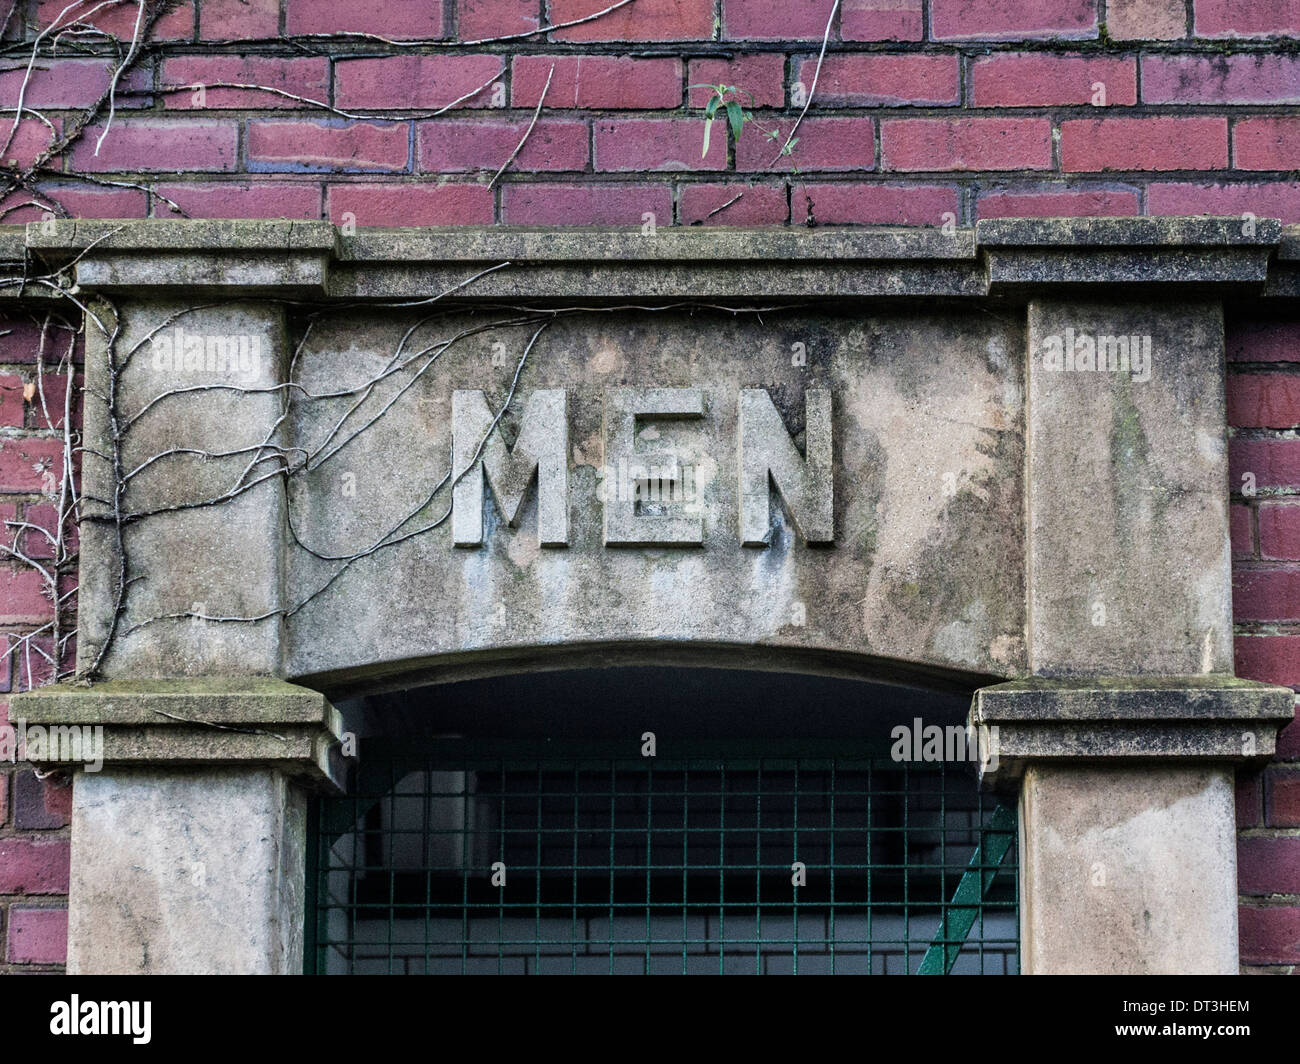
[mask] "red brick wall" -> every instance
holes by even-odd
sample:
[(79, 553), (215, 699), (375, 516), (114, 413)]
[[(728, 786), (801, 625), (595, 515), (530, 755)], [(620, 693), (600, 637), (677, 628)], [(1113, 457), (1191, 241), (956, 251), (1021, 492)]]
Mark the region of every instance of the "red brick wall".
[[(1300, 315), (1286, 320), (1234, 319), (1228, 328), (1228, 385), (1229, 416), (1234, 435), (1231, 446), (1232, 524), (1237, 671), (1241, 675), (1300, 688), (1300, 437)], [(1242, 961), (1249, 966), (1300, 965), (1300, 724), (1283, 731), (1278, 758), (1261, 771), (1239, 773), (1238, 788), (1240, 923)]]
[[(194, 0), (164, 6), (119, 89), (112, 126), (105, 138), (108, 42), (82, 34), (61, 37), (58, 58), (42, 58), (23, 96), (54, 128), (28, 116), (1, 157), (4, 222), (56, 213), (108, 217), (189, 216), (326, 218), (359, 224), (640, 224), (647, 211), (661, 224), (936, 224), (1005, 215), (1251, 214), (1300, 223), (1300, 0), (841, 0), (832, 22), (825, 61), (793, 155), (783, 158), (753, 125), (733, 140), (719, 123), (703, 156), (700, 82), (732, 84), (750, 94), (757, 121), (784, 138), (802, 109), (834, 0), (633, 0), (596, 19), (536, 34), (607, 8), (611, 0)], [(1230, 337), (1239, 673), (1300, 687), (1300, 323), (1234, 320)], [(1284, 736), (1282, 757), (1240, 785), (1243, 960), (1255, 967), (1300, 964), (1300, 725)], [(59, 961), (59, 895), (66, 881), (67, 793), (17, 772), (0, 780), (0, 970)], [(61, 453), (61, 430), (44, 422), (23, 388), (35, 381), (38, 329), (15, 320), (0, 345), (0, 517), (48, 523), (53, 489), (41, 466)], [(0, 106), (15, 107), (32, 42), (69, 0), (19, 0), (4, 27)], [(19, 563), (0, 563), (0, 624), (18, 640), (50, 618), (49, 585)], [(96, 27), (129, 41), (136, 5), (121, 2), (92, 16)], [(549, 74), (546, 104), (510, 168), (492, 183), (525, 134)], [(2, 684), (30, 682), (14, 660)], [(1242, 472), (1254, 472), (1258, 494), (1242, 495)], [(26, 653), (39, 681), (43, 658)]]

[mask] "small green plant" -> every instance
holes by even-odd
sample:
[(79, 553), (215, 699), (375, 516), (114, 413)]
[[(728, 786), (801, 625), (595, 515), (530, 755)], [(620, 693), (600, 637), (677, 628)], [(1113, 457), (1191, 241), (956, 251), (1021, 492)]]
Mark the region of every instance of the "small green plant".
[[(781, 141), (780, 129), (765, 127), (742, 102), (742, 97), (747, 97), (749, 106), (755, 105), (752, 93), (734, 86), (701, 84), (692, 84), (689, 89), (703, 88), (711, 92), (704, 109), (705, 122), (701, 157), (707, 156), (710, 144), (712, 125), (720, 108), (725, 111), (729, 129), (734, 139), (738, 139), (746, 123), (750, 123), (760, 130), (765, 138), (774, 142)], [(782, 144), (780, 155), (790, 155), (799, 139), (795, 137)]]

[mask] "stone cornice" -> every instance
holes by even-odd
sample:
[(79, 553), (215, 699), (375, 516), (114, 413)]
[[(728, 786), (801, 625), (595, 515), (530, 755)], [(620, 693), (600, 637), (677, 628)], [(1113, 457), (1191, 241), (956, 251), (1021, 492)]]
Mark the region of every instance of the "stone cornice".
[(1069, 286), (1090, 290), (1108, 286), (1214, 287), (1239, 294), (1300, 298), (1300, 230), (1269, 219), (1130, 218), (984, 220), (974, 228), (712, 229), (593, 229), (453, 228), (360, 229), (348, 234), (323, 221), (196, 220), (54, 221), (0, 228), (0, 274), (67, 269), (80, 292), (150, 288), (319, 299), (419, 299), (455, 288), (446, 298), (461, 300), (538, 298), (649, 298), (780, 299), (867, 297), (981, 298)]
[[(141, 680), (106, 682), (89, 687), (66, 683), (28, 691), (14, 700), (14, 719), (26, 728), (79, 729), (84, 737), (102, 736), (101, 762), (108, 766), (273, 765), (298, 778), (322, 787), (338, 786), (341, 764), (336, 751), (342, 728), (339, 711), (319, 692), (272, 678), (211, 678), (188, 680)], [(58, 770), (71, 767), (64, 758), (31, 756), (27, 759)]]
[(982, 688), (975, 693), (968, 724), (981, 734), (981, 778), (985, 785), (1002, 789), (1016, 784), (1028, 763), (1083, 761), (1131, 762), (1194, 759), (1219, 762), (1238, 762), (1267, 758), (1275, 752), (1276, 733), (1294, 717), (1295, 694), (1291, 689), (1223, 675), (1196, 676), (1062, 678), (1029, 678)]

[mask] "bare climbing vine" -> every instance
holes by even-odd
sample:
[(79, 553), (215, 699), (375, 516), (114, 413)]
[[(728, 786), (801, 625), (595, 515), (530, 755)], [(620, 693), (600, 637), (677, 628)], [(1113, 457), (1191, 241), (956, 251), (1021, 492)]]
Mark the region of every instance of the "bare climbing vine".
[[(493, 421), (494, 428), (508, 409), (533, 347), (552, 323), (565, 316), (616, 312), (630, 307), (569, 308), (493, 307), (499, 318), (406, 351), (413, 334), (430, 319), (422, 319), (403, 338), (387, 367), (373, 379), (340, 392), (312, 394), (293, 376), (316, 319), (339, 309), (327, 306), (314, 311), (292, 357), (289, 380), (270, 389), (281, 397), (280, 417), (261, 444), (230, 453), (175, 450), (160, 453), (130, 469), (124, 466), (124, 441), (148, 408), (188, 393), (216, 389), (257, 392), (227, 384), (181, 388), (159, 395), (142, 410), (124, 412), (119, 392), (122, 372), (155, 333), (195, 308), (180, 312), (121, 352), (123, 325), (117, 307), (105, 299), (90, 307), (73, 292), (70, 279), (73, 262), (55, 272), (0, 278), (0, 289), (44, 289), (58, 296), (41, 320), (34, 392), (24, 398), (39, 405), (38, 434), (62, 439), (60, 470), (48, 478), (57, 511), (54, 529), (19, 519), (4, 522), (11, 536), (0, 551), (39, 573), (54, 616), (45, 624), (11, 641), (11, 652), (22, 665), (26, 685), (35, 681), (40, 658), (55, 681), (70, 675), (65, 660), (78, 630), (69, 620), (75, 612), (77, 553), (72, 532), (84, 520), (106, 524), (113, 530), (118, 566), (113, 583), (113, 607), (108, 634), (79, 672), (86, 683), (96, 678), (121, 631), (131, 587), (138, 578), (131, 565), (128, 533), (132, 526), (161, 514), (226, 504), (270, 479), (294, 480), (329, 462), (394, 406), (450, 348), (487, 329), (533, 329), (519, 359), (509, 393)], [(0, 45), (0, 57), (21, 59), (23, 74), (14, 107), (0, 110), (4, 157), (14, 144), (24, 122), (35, 121), (50, 131), (50, 143), (25, 164), (0, 165), (0, 221), (25, 207), (40, 210), (49, 218), (70, 216), (67, 207), (41, 183), (51, 180), (145, 191), (183, 217), (187, 212), (152, 186), (78, 170), (70, 165), (72, 149), (98, 125), (93, 151), (97, 155), (115, 124), (120, 100), (227, 89), (265, 93), (329, 115), (355, 120), (398, 122), (437, 117), (466, 104), (500, 80), (499, 74), (437, 109), (415, 113), (351, 111), (276, 87), (240, 81), (130, 88), (130, 75), (160, 47), (154, 36), (158, 23), (182, 0), (70, 0), (29, 39)], [(278, 614), (290, 617), (326, 591), (356, 562), (441, 526), (451, 515), (449, 500), (433, 515), (428, 510), (456, 484), (449, 459), (447, 471), (433, 481), (420, 505), (399, 516), (381, 536), (351, 552), (333, 555), (304, 540), (291, 509), (288, 525), (294, 545), (309, 555), (336, 568), (301, 600), (259, 616), (228, 616), (191, 610), (132, 622), (130, 632), (160, 621), (188, 619), (224, 623), (257, 622)], [(106, 499), (79, 494), (77, 473), (83, 446), (74, 419), (77, 338), (93, 329), (108, 357), (106, 393), (92, 393), (107, 412), (109, 454), (95, 454), (112, 469), (112, 491)], [(155, 464), (185, 453), (204, 459), (248, 457), (238, 478), (219, 496), (137, 511), (129, 505), (131, 483)], [(361, 40), (396, 49), (447, 50), (525, 40), (601, 19), (638, 1), (618, 0), (586, 16), (521, 32), (472, 40), (398, 39), (358, 32), (296, 34), (208, 44), (281, 44), (303, 55), (329, 55), (332, 43)], [(43, 61), (67, 56), (93, 56), (109, 63), (108, 84), (99, 97), (63, 119), (62, 127), (29, 103), (31, 81)], [(325, 437), (309, 449), (282, 447), (274, 438), (299, 403), (350, 397), (353, 403)], [(495, 185), (520, 155), (541, 116), (556, 68), (552, 65), (531, 119), (518, 143), (488, 183)], [(412, 377), (377, 413), (359, 416), (376, 388), (399, 373)], [(388, 305), (404, 309), (440, 302), (490, 272), (510, 266), (502, 262), (431, 298)], [(730, 100), (740, 92), (723, 86), (711, 107), (724, 109), (736, 136), (750, 114), (736, 116)], [(119, 37), (96, 24), (97, 18), (120, 10), (129, 12), (130, 36)], [(47, 366), (68, 381), (59, 410), (44, 391)], [(0, 37), (19, 17), (20, 0), (11, 0), (0, 16)], [(781, 146), (779, 158), (794, 151), (798, 120)], [(635, 310), (702, 309), (704, 304), (687, 302)], [(834, 1), (817, 66), (819, 72), (839, 0)], [(31, 548), (32, 536), (48, 542), (50, 558)], [(715, 216), (743, 196), (743, 192), (710, 213)]]
[[(355, 385), (315, 391), (303, 383), (303, 364), (313, 332), (320, 320), (363, 307), (373, 311), (413, 311), (439, 304), (489, 274), (512, 266), (504, 261), (470, 275), (442, 293), (421, 300), (316, 306), (301, 312), (306, 325), (290, 354), (286, 381), (262, 386), (214, 383), (167, 389), (132, 410), (123, 409), (121, 380), (129, 365), (162, 332), (192, 312), (225, 305), (210, 302), (173, 313), (130, 345), (122, 346), (122, 322), (115, 309), (99, 315), (107, 354), (107, 391), (98, 397), (108, 408), (108, 452), (97, 455), (112, 471), (111, 496), (83, 496), (93, 507), (83, 511), (82, 520), (105, 524), (113, 530), (117, 564), (109, 631), (79, 675), (85, 683), (97, 679), (116, 639), (168, 620), (242, 625), (292, 617), (330, 590), (355, 564), (444, 526), (451, 517), (454, 486), (474, 467), (491, 436), (512, 406), (521, 379), (540, 338), (557, 320), (631, 312), (715, 312), (758, 315), (789, 307), (734, 307), (689, 300), (652, 304), (548, 307), (457, 304), (454, 312), (488, 315), (488, 319), (417, 340), (422, 331), (451, 315), (444, 306), (422, 315), (407, 327), (381, 369)], [(295, 486), (336, 458), (413, 392), (447, 352), (473, 338), (521, 328), (526, 334), (506, 394), (466, 465), (458, 471), (449, 451), (444, 469), (432, 472), (417, 501), (389, 519), (382, 531), (349, 551), (331, 551), (309, 541), (295, 507)], [(258, 613), (240, 614), (191, 609), (146, 616), (124, 626), (130, 589), (141, 577), (132, 564), (129, 529), (162, 515), (226, 505), (272, 479), (284, 482), (289, 540), (294, 548), (328, 566), (328, 574), (283, 606)], [(279, 397), (278, 414), (260, 442), (231, 450), (210, 451), (179, 447), (163, 450), (127, 469), (123, 457), (129, 436), (147, 413), (184, 397), (215, 392)], [(136, 478), (159, 463), (181, 456), (242, 461), (228, 488), (214, 495), (141, 507), (132, 505), (129, 489)], [(304, 404), (342, 399), (347, 410), (310, 443), (287, 445), (278, 441), (286, 425), (304, 425)], [(379, 387), (392, 384), (394, 392), (372, 409)]]

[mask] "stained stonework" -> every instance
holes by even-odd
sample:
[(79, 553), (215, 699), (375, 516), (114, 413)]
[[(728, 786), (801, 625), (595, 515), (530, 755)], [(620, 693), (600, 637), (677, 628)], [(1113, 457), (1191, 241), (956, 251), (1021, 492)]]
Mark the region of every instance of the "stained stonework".
[[(1026, 970), (1228, 971), (1236, 954), (1230, 767), (1270, 754), (1293, 693), (1232, 678), (1222, 321), (1225, 302), (1287, 300), (1300, 294), (1293, 236), (1265, 221), (1117, 219), (981, 223), (976, 231), (591, 232), (363, 231), (346, 238), (325, 223), (59, 223), (5, 236), (4, 254), (39, 261), (89, 316), (78, 669), (91, 685), (23, 696), (37, 720), (105, 728), (105, 782), (79, 791), (73, 819), (108, 838), (81, 854), (107, 868), (161, 802), (205, 823), (217, 814), (192, 765), (258, 781), (260, 833), (257, 940), (223, 952), (218, 894), (193, 901), (213, 970), (287, 970), (302, 946), (282, 917), (301, 892), (300, 793), (337, 783), (340, 723), (326, 699), (500, 671), (633, 661), (785, 669), (979, 688), (971, 722), (1007, 732), (1006, 759), (981, 766), (985, 784), (1021, 793), (1026, 863), (1021, 902)], [(148, 834), (146, 872), (120, 888), (144, 906), (191, 843), (169, 823)], [(122, 900), (87, 868), (74, 870), (73, 927), (92, 938)], [(85, 944), (83, 969), (146, 963), (115, 939)], [(1114, 891), (1088, 895), (1080, 845), (1121, 874)], [(1095, 837), (1079, 828), (1079, 792), (1110, 787)], [(166, 928), (152, 941), (159, 970), (186, 965)], [(1198, 890), (1150, 892), (1145, 885), (1167, 873), (1199, 882)], [(211, 836), (216, 868), (242, 864)], [(1060, 927), (1132, 929), (1067, 939)]]

